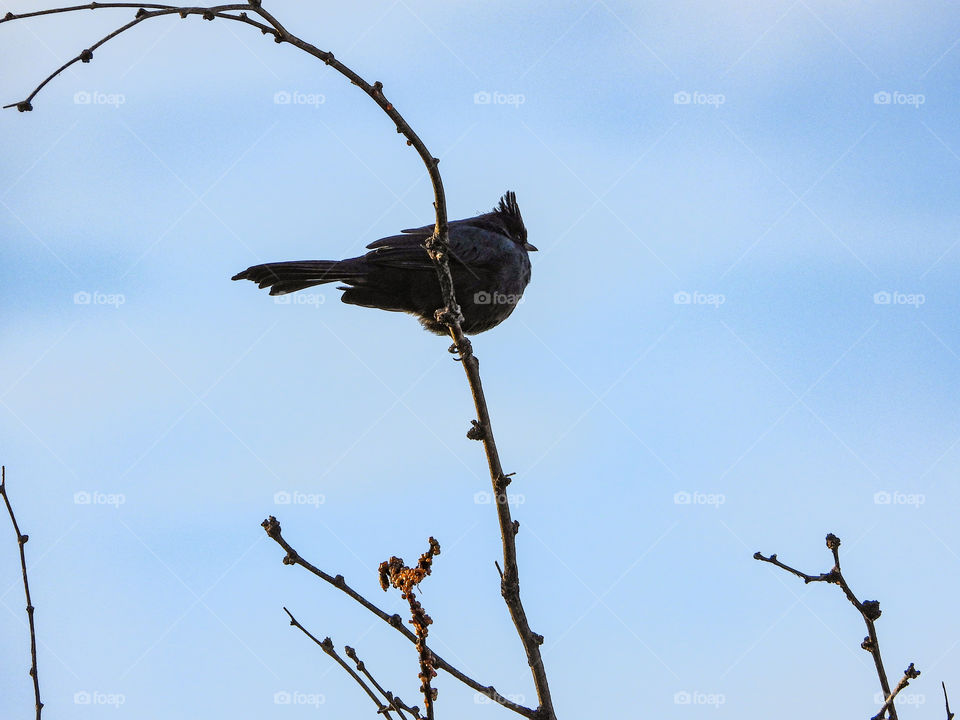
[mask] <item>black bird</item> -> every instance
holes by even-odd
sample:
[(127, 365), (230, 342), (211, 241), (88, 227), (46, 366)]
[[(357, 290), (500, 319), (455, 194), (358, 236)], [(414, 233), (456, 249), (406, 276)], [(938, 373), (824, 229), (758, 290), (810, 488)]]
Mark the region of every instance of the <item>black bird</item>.
[[(423, 244), (433, 234), (434, 226), (403, 230), (401, 234), (380, 239), (366, 246), (371, 251), (362, 256), (336, 261), (319, 260), (272, 263), (253, 266), (234, 276), (233, 280), (246, 279), (258, 283), (260, 288), (270, 287), (270, 295), (279, 295), (330, 282), (342, 282), (342, 303), (415, 314), (426, 329), (440, 335), (447, 335), (446, 326), (435, 319), (435, 311), (444, 305), (434, 265)], [(514, 193), (508, 190), (493, 211), (472, 218), (449, 223), (450, 265), (457, 299), (463, 315), (462, 330), (469, 335), (494, 328), (511, 314), (530, 280), (531, 268), (528, 253), (537, 249), (527, 241), (527, 234)]]

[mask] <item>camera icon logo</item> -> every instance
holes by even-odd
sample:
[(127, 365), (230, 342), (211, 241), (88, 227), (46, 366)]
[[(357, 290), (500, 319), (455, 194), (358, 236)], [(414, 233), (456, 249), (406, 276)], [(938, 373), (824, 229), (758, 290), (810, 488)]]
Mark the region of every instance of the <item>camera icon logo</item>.
[(874, 503), (878, 505), (887, 505), (891, 504), (892, 498), (891, 494), (887, 491), (879, 491), (874, 494)]

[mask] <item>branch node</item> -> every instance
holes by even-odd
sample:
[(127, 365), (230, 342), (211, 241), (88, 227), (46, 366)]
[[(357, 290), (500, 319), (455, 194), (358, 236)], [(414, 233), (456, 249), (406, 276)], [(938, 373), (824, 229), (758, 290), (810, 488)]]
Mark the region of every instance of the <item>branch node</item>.
[(82, 63), (88, 63), (92, 60), (93, 54), (90, 49), (84, 49), (80, 54), (80, 59)]
[(28, 101), (23, 101), (16, 104), (16, 107), (19, 112), (29, 112), (33, 110), (32, 104)]
[(485, 439), (487, 433), (477, 420), (471, 420), (471, 426), (466, 433), (466, 437), (472, 440), (481, 441)]
[(863, 613), (866, 618), (872, 621), (876, 621), (881, 615), (881, 611), (879, 605), (879, 601), (873, 600), (869, 600), (862, 603)]
[(142, 8), (139, 8), (135, 16), (135, 18), (139, 19), (140, 18), (147, 14), (147, 12), (145, 8), (141, 7)]

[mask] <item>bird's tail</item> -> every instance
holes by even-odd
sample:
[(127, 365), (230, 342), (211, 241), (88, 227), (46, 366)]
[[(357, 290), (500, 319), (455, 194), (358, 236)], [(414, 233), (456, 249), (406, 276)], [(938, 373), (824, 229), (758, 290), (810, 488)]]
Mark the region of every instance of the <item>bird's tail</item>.
[(262, 264), (254, 266), (232, 277), (232, 280), (249, 280), (257, 283), (260, 288), (270, 287), (270, 295), (279, 295), (293, 292), (316, 285), (338, 281), (349, 281), (365, 274), (364, 269), (358, 266), (357, 259), (339, 261), (300, 261)]

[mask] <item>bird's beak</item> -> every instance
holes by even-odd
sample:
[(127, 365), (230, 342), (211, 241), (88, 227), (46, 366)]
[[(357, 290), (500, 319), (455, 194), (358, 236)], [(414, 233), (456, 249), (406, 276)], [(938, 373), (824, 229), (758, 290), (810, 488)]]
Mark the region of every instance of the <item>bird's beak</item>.
[(523, 246), (525, 250), (529, 252), (532, 251), (537, 251), (538, 249), (533, 245), (528, 242), (525, 242)]

